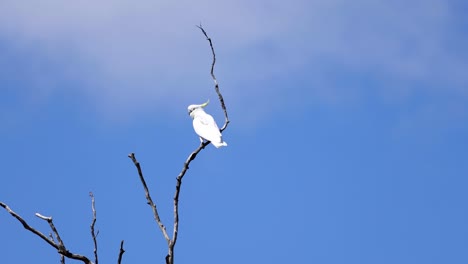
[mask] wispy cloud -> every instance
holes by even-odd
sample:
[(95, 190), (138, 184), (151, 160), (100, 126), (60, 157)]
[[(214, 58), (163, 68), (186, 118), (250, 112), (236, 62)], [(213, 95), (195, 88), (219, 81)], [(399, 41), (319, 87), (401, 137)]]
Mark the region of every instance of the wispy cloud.
[[(9, 64), (40, 65), (28, 71), (34, 80), (27, 89), (45, 89), (53, 93), (55, 89), (69, 89), (82, 95), (105, 111), (113, 112), (125, 109), (145, 109), (167, 107), (169, 102), (187, 103), (213, 96), (209, 74), (210, 54), (206, 41), (193, 25), (202, 22), (215, 41), (219, 62), (218, 73), (229, 77), (224, 88), (232, 101), (242, 101), (248, 95), (273, 94), (273, 102), (290, 90), (290, 86), (245, 85), (251, 83), (274, 83), (276, 78), (288, 79), (288, 73), (311, 71), (311, 75), (324, 64), (336, 64), (340, 70), (329, 72), (326, 78), (339, 78), (343, 72), (373, 75), (396, 84), (417, 82), (432, 89), (446, 89), (450, 92), (466, 96), (468, 92), (468, 53), (465, 48), (468, 38), (461, 34), (464, 15), (448, 2), (440, 0), (420, 1), (347, 1), (341, 0), (319, 1), (226, 1), (121, 1), (84, 1), (66, 2), (55, 0), (46, 0), (37, 2), (3, 1), (0, 5), (0, 39), (4, 46), (14, 47), (15, 54), (42, 54), (41, 56), (21, 57), (10, 56)], [(313, 94), (329, 96), (337, 84), (323, 81)], [(294, 89), (309, 93), (310, 88), (307, 83)], [(2, 49), (0, 56), (5, 58), (12, 49)], [(394, 89), (383, 84), (378, 89)], [(41, 86), (33, 85), (40, 79)], [(340, 93), (334, 93), (333, 97), (340, 97)]]

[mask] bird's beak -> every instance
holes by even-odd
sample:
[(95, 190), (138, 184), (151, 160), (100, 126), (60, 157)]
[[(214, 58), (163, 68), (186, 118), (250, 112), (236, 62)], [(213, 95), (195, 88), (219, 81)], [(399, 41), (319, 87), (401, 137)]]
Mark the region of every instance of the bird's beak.
[(209, 103), (209, 98), (208, 101), (200, 105), (202, 107), (206, 107)]

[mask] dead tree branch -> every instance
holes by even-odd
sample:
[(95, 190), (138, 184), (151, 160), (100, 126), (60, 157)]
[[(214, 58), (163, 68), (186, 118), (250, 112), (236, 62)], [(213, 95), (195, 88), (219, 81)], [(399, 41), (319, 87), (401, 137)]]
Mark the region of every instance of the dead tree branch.
[(214, 69), (216, 61), (216, 56), (212, 41), (210, 37), (209, 37), (204, 29), (201, 24), (197, 26), (202, 32), (205, 36), (208, 41), (209, 42), (212, 53), (212, 61), (210, 73), (213, 80), (215, 84), (215, 90), (217, 94), (222, 108), (224, 113), (225, 118), (225, 122), (223, 126), (220, 130), (221, 132), (225, 130), (230, 121), (229, 120), (227, 111), (223, 97), (219, 89), (219, 85), (214, 73)]
[[(174, 196), (174, 222), (173, 235), (172, 240), (169, 246), (169, 252), (166, 258), (166, 262), (172, 264), (173, 264), (173, 255), (174, 247), (176, 243), (178, 235), (179, 219), (179, 214), (178, 210), (179, 206), (179, 196), (183, 178), (189, 168), (189, 165), (193, 159), (194, 160), (199, 152), (207, 146), (211, 142), (206, 142), (200, 143), (200, 146), (194, 151), (190, 154), (184, 163), (183, 167), (176, 179), (176, 188)], [(168, 262), (167, 260), (171, 260)]]
[[(183, 167), (176, 179), (176, 188), (174, 196), (174, 221), (173, 236), (170, 244), (169, 245), (169, 252), (165, 259), (168, 264), (173, 264), (173, 255), (174, 247), (177, 241), (178, 234), (179, 220), (179, 214), (178, 210), (179, 200), (179, 196), (183, 178), (189, 168), (190, 163), (195, 159), (199, 152), (207, 146), (211, 142), (202, 142), (197, 149), (192, 152), (188, 157), (184, 163)], [(209, 42), (213, 57), (212, 56), (212, 61), (210, 73), (215, 84), (215, 90), (216, 92), (225, 116), (225, 122), (223, 126), (220, 130), (221, 132), (226, 129), (230, 121), (229, 120), (227, 111), (223, 97), (219, 89), (219, 85), (214, 73), (214, 69), (216, 61), (216, 56), (212, 41), (202, 26), (198, 25), (197, 27), (202, 31), (206, 38)]]
[[(152, 208), (154, 217), (163, 234), (164, 237), (168, 243), (168, 253), (165, 259), (167, 264), (174, 264), (174, 248), (177, 241), (179, 224), (179, 196), (183, 178), (189, 168), (190, 163), (194, 160), (200, 151), (204, 149), (211, 142), (207, 141), (205, 142), (201, 142), (199, 146), (190, 154), (184, 163), (181, 171), (176, 179), (176, 186), (173, 201), (174, 199), (174, 222), (172, 238), (169, 238), (165, 227), (160, 219), (157, 209), (150, 196), (149, 191), (144, 178), (140, 164), (136, 159), (134, 153), (130, 153), (128, 156), (133, 162), (136, 167), (145, 192), (148, 203)], [(216, 92), (225, 116), (225, 122), (220, 131), (223, 132), (227, 127), (230, 121), (229, 120), (224, 100), (219, 88), (219, 85), (214, 73), (214, 69), (216, 61), (216, 56), (212, 41), (211, 39), (201, 25), (198, 26), (209, 42), (213, 58), (211, 66), (211, 76), (215, 84), (215, 90)]]
[(140, 179), (141, 182), (144, 188), (145, 194), (147, 201), (147, 203), (152, 209), (154, 217), (168, 244), (170, 244), (171, 240), (168, 235), (166, 229), (161, 220), (155, 203), (153, 201), (151, 197), (145, 180), (142, 171), (140, 164), (137, 160), (134, 153), (130, 153), (128, 156), (133, 162), (137, 169)]
[(120, 249), (118, 258), (118, 262), (116, 263), (121, 264), (122, 257), (125, 252), (124, 247), (123, 249), (124, 240), (122, 240), (120, 244)]
[(94, 196), (92, 192), (89, 192), (89, 194), (91, 198), (91, 203), (93, 215), (93, 219), (91, 224), (90, 227), (92, 239), (93, 239), (94, 247), (95, 264), (98, 264), (98, 255), (97, 236), (99, 232), (99, 230), (96, 234), (95, 229), (95, 225), (97, 218), (96, 219), (95, 201)]
[[(58, 232), (53, 223), (52, 217), (47, 217), (40, 214), (36, 212), (36, 216), (48, 222), (50, 227), (58, 242), (57, 244), (53, 238), (49, 238), (39, 231), (30, 226), (24, 219), (12, 210), (11, 210), (9, 206), (2, 202), (0, 202), (0, 206), (4, 208), (8, 212), (22, 224), (25, 229), (33, 233), (42, 239), (57, 250), (59, 254), (68, 258), (77, 260), (81, 261), (86, 264), (93, 264), (93, 262), (83, 255), (75, 254), (67, 250)], [(62, 258), (61, 262), (64, 263), (64, 259)]]

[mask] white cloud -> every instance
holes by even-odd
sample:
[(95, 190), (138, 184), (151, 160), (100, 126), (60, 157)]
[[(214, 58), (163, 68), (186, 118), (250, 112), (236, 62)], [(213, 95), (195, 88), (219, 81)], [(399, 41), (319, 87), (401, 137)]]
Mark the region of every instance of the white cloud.
[[(194, 25), (201, 21), (214, 40), (218, 55), (218, 74), (232, 78), (220, 80), (231, 101), (245, 100), (246, 95), (259, 95), (272, 89), (264, 85), (245, 86), (250, 82), (256, 83), (286, 76), (290, 72), (319, 69), (324, 62), (336, 63), (343, 70), (376, 75), (394, 82), (421, 82), (466, 95), (468, 78), (463, 69), (467, 69), (467, 54), (462, 46), (453, 46), (453, 40), (467, 43), (467, 39), (457, 35), (457, 13), (446, 0), (418, 1), (351, 1), (340, 0), (318, 1), (200, 1), (81, 1), (69, 2), (50, 0), (28, 2), (11, 0), (0, 3), (0, 39), (20, 50), (42, 54), (40, 65), (52, 62), (65, 80), (57, 85), (57, 89), (64, 89), (63, 83), (75, 83), (68, 88), (77, 90), (105, 111), (119, 112), (123, 109), (151, 109), (168, 106), (167, 102), (191, 103), (196, 98), (214, 97), (208, 73), (211, 58), (208, 44)], [(269, 100), (275, 101), (292, 87), (276, 87)], [(341, 97), (328, 91), (330, 83), (325, 82), (314, 94)], [(54, 74), (43, 74), (47, 67), (38, 67), (35, 78), (55, 78)], [(55, 81), (41, 80), (42, 84)], [(393, 89), (382, 85), (382, 89)], [(232, 87), (239, 84), (245, 84), (240, 87)]]

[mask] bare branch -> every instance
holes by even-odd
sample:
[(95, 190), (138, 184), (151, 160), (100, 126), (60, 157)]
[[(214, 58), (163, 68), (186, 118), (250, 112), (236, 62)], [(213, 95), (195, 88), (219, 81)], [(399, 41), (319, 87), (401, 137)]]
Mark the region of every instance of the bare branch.
[(118, 258), (118, 262), (116, 263), (121, 264), (122, 257), (125, 252), (124, 247), (123, 249), (124, 240), (122, 240), (120, 244), (120, 249)]
[[(93, 262), (86, 257), (87, 256), (72, 253), (67, 250), (62, 239), (61, 238), (54, 224), (53, 223), (52, 217), (46, 217), (44, 218), (40, 217), (41, 219), (46, 220), (51, 228), (53, 233), (54, 233), (56, 238), (58, 242), (58, 245), (56, 244), (58, 251), (58, 253), (68, 258), (79, 260), (87, 264), (93, 264)], [(36, 213), (36, 215), (41, 215), (37, 213)]]
[[(173, 200), (174, 200), (174, 225), (172, 239), (170, 239), (163, 224), (160, 219), (157, 209), (150, 196), (148, 188), (144, 179), (142, 171), (139, 163), (136, 159), (134, 153), (129, 154), (128, 156), (133, 162), (136, 167), (145, 191), (146, 197), (148, 204), (152, 207), (154, 216), (168, 244), (168, 253), (165, 259), (167, 264), (174, 264), (174, 248), (178, 238), (179, 218), (179, 196), (183, 178), (189, 168), (190, 163), (195, 159), (199, 152), (211, 143), (207, 141), (205, 142), (201, 142), (197, 149), (194, 150), (188, 157), (184, 163), (181, 171), (176, 179), (176, 188)], [(229, 120), (224, 100), (219, 88), (218, 82), (214, 74), (214, 69), (216, 61), (216, 57), (213, 45), (205, 30), (204, 30), (201, 25), (198, 26), (209, 42), (213, 57), (210, 74), (215, 84), (215, 90), (218, 95), (219, 100), (225, 116), (225, 122), (223, 126), (220, 130), (222, 133), (226, 128), (230, 121)]]
[[(204, 142), (199, 144), (201, 145), (194, 151), (190, 154), (184, 163), (181, 171), (177, 177), (176, 180), (176, 190), (174, 196), (174, 227), (172, 239), (169, 250), (170, 253), (173, 252), (173, 249), (177, 241), (178, 233), (179, 219), (178, 208), (179, 200), (179, 196), (183, 178), (189, 168), (190, 163), (194, 160), (199, 152), (207, 146), (210, 142)], [(168, 254), (171, 255), (173, 254)]]
[[(8, 212), (22, 224), (25, 229), (33, 233), (38, 236), (45, 241), (50, 245), (56, 249), (57, 249), (58, 253), (65, 257), (81, 261), (86, 264), (94, 264), (85, 256), (72, 253), (67, 250), (66, 249), (52, 221), (52, 217), (46, 217), (36, 212), (36, 216), (48, 222), (50, 226), (58, 241), (58, 244), (54, 242), (53, 238), (49, 238), (40, 232), (28, 225), (26, 221), (12, 210), (4, 203), (0, 201), (0, 206), (7, 210)], [(64, 264), (64, 259), (60, 261)]]
[(196, 26), (202, 31), (206, 38), (209, 42), (212, 53), (212, 58), (213, 56), (211, 67), (211, 76), (215, 84), (215, 90), (217, 94), (223, 110), (225, 118), (225, 122), (223, 126), (220, 130), (221, 132), (225, 130), (230, 121), (229, 120), (228, 115), (223, 97), (219, 89), (219, 85), (214, 73), (214, 69), (216, 61), (216, 56), (214, 48), (212, 42), (211, 38), (209, 37), (204, 29), (201, 24)]
[[(189, 168), (190, 163), (195, 159), (199, 152), (207, 146), (211, 142), (202, 142), (197, 149), (192, 152), (188, 157), (184, 163), (183, 167), (176, 179), (176, 188), (174, 196), (174, 226), (172, 239), (169, 245), (169, 251), (166, 257), (166, 264), (173, 264), (174, 254), (174, 248), (177, 241), (179, 224), (179, 215), (178, 210), (179, 200), (179, 196), (183, 178)], [(214, 73), (214, 69), (216, 61), (216, 56), (214, 48), (211, 39), (201, 25), (196, 27), (198, 27), (202, 32), (205, 36), (209, 42), (213, 57), (210, 73), (215, 84), (215, 90), (218, 95), (219, 100), (225, 116), (225, 122), (223, 126), (220, 130), (221, 132), (225, 130), (230, 121), (229, 120), (227, 111), (223, 97), (219, 89), (219, 85)]]
[(42, 215), (39, 213), (35, 213), (35, 214), (37, 217), (43, 219), (41, 220), (45, 220), (48, 221), (52, 219), (51, 217), (47, 217)]
[(25, 229), (33, 233), (38, 236), (45, 241), (50, 245), (58, 250), (58, 246), (55, 243), (51, 237), (50, 239), (39, 231), (38, 231), (27, 224), (28, 223), (12, 210), (7, 205), (2, 202), (0, 202), (0, 206), (7, 210), (7, 211), (21, 223)]
[(95, 264), (98, 264), (98, 255), (97, 250), (98, 252), (97, 240), (97, 236), (99, 232), (95, 233), (95, 224), (97, 219), (96, 216), (95, 204), (95, 200), (94, 196), (92, 192), (89, 192), (89, 194), (91, 198), (91, 203), (93, 215), (93, 219), (91, 224), (90, 227), (92, 239), (93, 239), (94, 247)]
[(53, 234), (54, 234), (56, 239), (57, 239), (58, 243), (59, 250), (64, 249), (65, 249), (64, 243), (63, 242), (58, 232), (53, 223), (53, 221), (52, 217), (46, 217), (38, 213), (35, 214), (35, 215), (43, 220), (47, 221), (52, 230)]
[(141, 181), (144, 188), (145, 193), (148, 205), (150, 205), (152, 209), (154, 217), (168, 244), (172, 243), (169, 241), (171, 241), (167, 233), (166, 229), (161, 220), (158, 213), (157, 208), (151, 197), (147, 186), (142, 172), (140, 164), (137, 160), (134, 153), (130, 153), (128, 156), (133, 162), (136, 167)]

